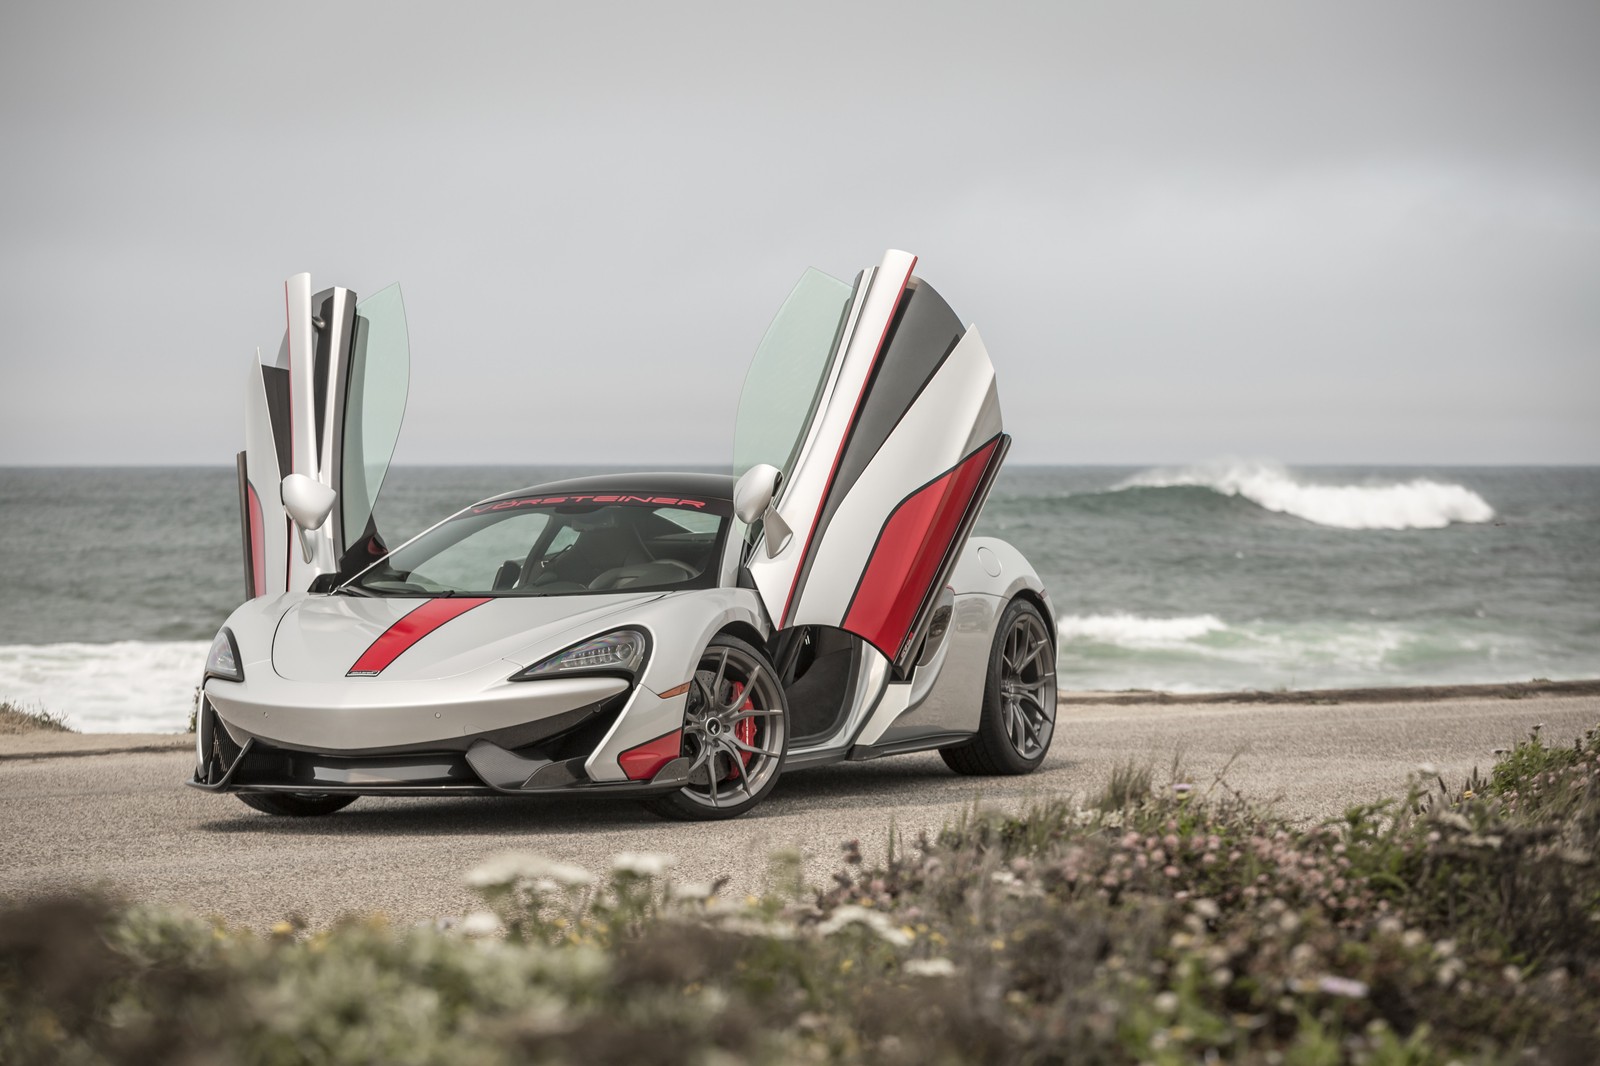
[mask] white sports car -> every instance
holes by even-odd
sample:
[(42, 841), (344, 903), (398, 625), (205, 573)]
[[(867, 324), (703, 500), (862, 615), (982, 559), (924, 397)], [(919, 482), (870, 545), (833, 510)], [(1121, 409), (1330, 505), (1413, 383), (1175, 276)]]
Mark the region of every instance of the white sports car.
[(982, 341), (913, 270), (915, 257), (894, 250), (850, 283), (808, 270), (776, 315), (748, 372), (738, 411), (733, 474), (607, 474), (516, 490), (469, 506), (391, 551), (375, 526), (374, 505), (400, 428), (410, 357), (398, 286), (360, 301), (345, 288), (312, 293), (308, 274), (286, 282), (287, 331), (275, 365), (254, 364), (247, 388), (246, 449), (238, 460), (246, 599), (218, 634), (207, 659), (199, 702), (194, 788), (236, 793), (252, 808), (280, 815), (330, 814), (361, 796), (574, 792), (636, 795), (655, 813), (685, 819), (731, 818), (759, 804), (786, 770), (935, 749), (955, 772), (1025, 774), (1045, 759), (1055, 722), (1054, 629), (1049, 598), (1030, 564), (1007, 542), (969, 535), (1007, 449), (992, 367)]

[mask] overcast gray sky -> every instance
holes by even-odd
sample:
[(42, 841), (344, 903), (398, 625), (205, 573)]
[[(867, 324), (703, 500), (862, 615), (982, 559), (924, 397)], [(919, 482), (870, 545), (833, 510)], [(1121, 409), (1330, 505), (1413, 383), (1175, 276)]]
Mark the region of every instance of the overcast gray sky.
[(399, 279), (410, 314), (414, 384), (397, 462), (722, 462), (743, 370), (769, 318), (805, 265), (848, 278), (892, 245), (921, 255), (918, 272), (982, 330), (998, 371), (1014, 462), (1189, 462), (1236, 455), (1296, 462), (1600, 462), (1600, 3), (918, 4), (76, 4), (30, 1), (0, 13), (0, 324), (0, 463), (226, 463), (241, 444), (242, 378), (255, 345), (273, 353), (282, 331), (281, 279), (298, 271), (366, 293)]

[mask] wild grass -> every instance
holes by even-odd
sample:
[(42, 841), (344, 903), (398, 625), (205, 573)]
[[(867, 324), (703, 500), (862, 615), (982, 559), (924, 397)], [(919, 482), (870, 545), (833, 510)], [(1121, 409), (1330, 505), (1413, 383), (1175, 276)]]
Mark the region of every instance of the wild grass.
[(1600, 1031), (1600, 730), (1550, 747), (1537, 733), (1508, 751), (1490, 773), (1452, 787), (1422, 768), (1405, 795), (1360, 805), (1327, 824), (1297, 828), (1217, 782), (1203, 789), (1128, 767), (1097, 804), (1040, 803), (1022, 814), (971, 809), (938, 836), (900, 844), (882, 864), (867, 864), (852, 841), (830, 886), (804, 887), (797, 855), (775, 855), (764, 895), (727, 900), (720, 885), (674, 882), (668, 856), (621, 854), (603, 875), (529, 854), (500, 855), (467, 875), (484, 908), (460, 919), (398, 931), (373, 918), (311, 933), (288, 921), (265, 939), (166, 911), (78, 897), (14, 905), (0, 915), (0, 1062), (134, 1063), (150, 1061), (480, 1063), (547, 1062), (1133, 1063), (1392, 1064), (1591, 1062)]
[(68, 724), (65, 715), (42, 708), (25, 708), (8, 701), (0, 701), (0, 735), (16, 735), (39, 731), (62, 732), (75, 732)]

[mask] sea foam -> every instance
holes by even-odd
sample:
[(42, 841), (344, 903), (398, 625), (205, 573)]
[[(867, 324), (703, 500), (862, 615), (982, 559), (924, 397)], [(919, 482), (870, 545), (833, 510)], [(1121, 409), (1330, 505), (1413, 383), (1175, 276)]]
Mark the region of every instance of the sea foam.
[(1065, 641), (1079, 640), (1133, 647), (1155, 647), (1187, 642), (1227, 628), (1222, 620), (1213, 615), (1161, 618), (1148, 618), (1125, 613), (1100, 615), (1069, 615), (1058, 620), (1057, 632)]
[(110, 643), (68, 643), (0, 646), (0, 698), (24, 709), (42, 709), (64, 715), (70, 727), (82, 732), (181, 732), (186, 728), (195, 688), (201, 679), (208, 641), (153, 642), (121, 641)]
[(1418, 479), (1398, 483), (1374, 485), (1324, 485), (1302, 483), (1280, 465), (1263, 463), (1238, 463), (1222, 465), (1145, 471), (1122, 482), (1115, 489), (1199, 486), (1222, 494), (1245, 498), (1270, 511), (1292, 515), (1313, 523), (1334, 528), (1361, 530), (1376, 529), (1391, 530), (1444, 528), (1454, 522), (1479, 523), (1493, 520), (1495, 510), (1477, 493), (1461, 485)]

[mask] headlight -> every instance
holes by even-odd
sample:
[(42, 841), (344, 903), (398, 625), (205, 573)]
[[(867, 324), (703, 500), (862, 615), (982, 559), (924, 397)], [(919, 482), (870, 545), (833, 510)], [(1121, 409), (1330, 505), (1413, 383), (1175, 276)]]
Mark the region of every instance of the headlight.
[(632, 678), (642, 666), (648, 654), (649, 639), (643, 631), (632, 629), (623, 629), (584, 641), (547, 658), (513, 675), (509, 680), (518, 681), (568, 675), (581, 672), (624, 675)]
[(216, 678), (238, 682), (243, 682), (244, 678), (241, 659), (234, 636), (228, 628), (224, 627), (217, 635), (212, 644), (205, 663), (204, 673), (205, 679)]

